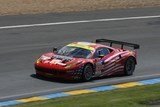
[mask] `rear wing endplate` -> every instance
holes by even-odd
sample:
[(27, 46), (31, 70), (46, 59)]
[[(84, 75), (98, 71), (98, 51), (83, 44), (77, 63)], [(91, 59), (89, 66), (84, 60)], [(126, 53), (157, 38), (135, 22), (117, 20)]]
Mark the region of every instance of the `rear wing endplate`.
[(133, 47), (135, 49), (139, 49), (140, 47), (140, 45), (136, 44), (130, 43), (119, 41), (112, 40), (104, 39), (95, 39), (97, 40), (94, 42), (98, 43), (110, 43), (110, 47), (112, 47), (113, 44), (116, 44), (121, 45), (121, 49), (123, 49), (124, 46)]

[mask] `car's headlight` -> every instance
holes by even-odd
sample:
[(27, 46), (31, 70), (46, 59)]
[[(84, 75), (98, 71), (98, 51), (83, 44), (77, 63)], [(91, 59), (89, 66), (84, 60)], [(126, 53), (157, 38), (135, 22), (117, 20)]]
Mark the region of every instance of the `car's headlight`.
[(42, 55), (39, 59), (38, 57), (38, 60), (36, 62), (37, 64), (41, 62), (42, 61), (52, 59), (50, 57)]
[(44, 60), (48, 60), (52, 58), (47, 56), (46, 56), (42, 55), (39, 59)]
[(41, 62), (41, 60), (39, 58), (36, 62), (37, 64)]

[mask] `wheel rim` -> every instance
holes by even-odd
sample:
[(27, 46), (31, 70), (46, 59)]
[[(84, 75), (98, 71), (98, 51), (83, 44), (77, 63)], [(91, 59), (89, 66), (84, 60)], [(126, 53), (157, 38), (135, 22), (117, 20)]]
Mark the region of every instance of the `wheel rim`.
[(130, 59), (130, 60), (127, 61), (126, 66), (126, 70), (130, 75), (134, 69), (135, 63), (134, 65), (134, 61)]
[(90, 67), (86, 67), (85, 69), (84, 76), (86, 80), (90, 80), (92, 78), (92, 74), (93, 74), (92, 72), (92, 68)]

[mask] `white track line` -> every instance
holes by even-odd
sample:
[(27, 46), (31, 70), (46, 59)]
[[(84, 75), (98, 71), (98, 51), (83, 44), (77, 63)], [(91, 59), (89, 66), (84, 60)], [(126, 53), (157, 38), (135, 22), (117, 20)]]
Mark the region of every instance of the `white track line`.
[(153, 16), (145, 16), (131, 17), (117, 18), (102, 19), (87, 20), (77, 21), (73, 21), (61, 22), (47, 23), (35, 24), (21, 25), (8, 26), (4, 26), (0, 27), (0, 29), (4, 29), (19, 28), (34, 27), (45, 26), (61, 25), (70, 24), (84, 23), (95, 22), (101, 22), (114, 21), (118, 21), (129, 20), (144, 19), (155, 18), (159, 18), (160, 16), (160, 15), (157, 15)]

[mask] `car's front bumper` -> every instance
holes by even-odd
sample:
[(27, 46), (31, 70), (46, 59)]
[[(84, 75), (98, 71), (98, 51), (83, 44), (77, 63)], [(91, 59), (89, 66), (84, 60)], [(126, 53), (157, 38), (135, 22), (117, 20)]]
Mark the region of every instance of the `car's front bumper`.
[(51, 69), (39, 67), (37, 66), (35, 66), (35, 70), (37, 75), (40, 75), (46, 77), (55, 78), (59, 78), (71, 80), (77, 80), (81, 79), (82, 75), (82, 70), (83, 69), (79, 68), (75, 70), (63, 71)]

